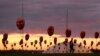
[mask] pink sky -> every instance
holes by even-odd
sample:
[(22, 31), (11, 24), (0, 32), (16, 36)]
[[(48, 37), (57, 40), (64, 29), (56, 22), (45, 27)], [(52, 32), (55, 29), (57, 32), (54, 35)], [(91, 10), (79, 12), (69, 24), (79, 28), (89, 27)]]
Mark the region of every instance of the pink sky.
[[(26, 0), (22, 1), (24, 2), (24, 12), (25, 20), (26, 24), (24, 30), (25, 33), (47, 33), (47, 29), (50, 25), (54, 26), (55, 30), (55, 33), (58, 34), (64, 35), (65, 34), (66, 26), (66, 19), (67, 9), (68, 7), (69, 16), (68, 14), (69, 18), (69, 27), (72, 31), (72, 36), (79, 36), (79, 33), (84, 30), (85, 31), (86, 31), (87, 36), (94, 36), (94, 32), (96, 31), (100, 32), (100, 25), (99, 27), (100, 21), (100, 0)], [(11, 33), (17, 33), (19, 32), (16, 26), (16, 21), (19, 16), (21, 16), (21, 0), (9, 0), (11, 1), (5, 0), (0, 0), (0, 33), (6, 33), (4, 32)]]

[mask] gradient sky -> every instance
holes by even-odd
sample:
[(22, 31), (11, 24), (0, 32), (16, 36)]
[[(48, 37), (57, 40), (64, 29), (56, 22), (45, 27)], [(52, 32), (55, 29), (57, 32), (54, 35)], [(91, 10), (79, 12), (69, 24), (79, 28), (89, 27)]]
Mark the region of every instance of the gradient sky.
[[(29, 33), (47, 33), (47, 27), (51, 25), (55, 27), (55, 32), (56, 34), (60, 34), (64, 35), (65, 34), (66, 24), (66, 19), (67, 9), (68, 7), (69, 21), (69, 27), (72, 31), (72, 36), (79, 36), (79, 34), (82, 30), (86, 31), (87, 36), (93, 36), (94, 32), (96, 31), (100, 32), (100, 0), (26, 0), (22, 1), (24, 2), (24, 12), (26, 24), (24, 30), (24, 32)], [(21, 0), (0, 0), (0, 33), (5, 33), (3, 32), (12, 33), (17, 33), (19, 32), (16, 26), (16, 22), (17, 18), (21, 16)]]

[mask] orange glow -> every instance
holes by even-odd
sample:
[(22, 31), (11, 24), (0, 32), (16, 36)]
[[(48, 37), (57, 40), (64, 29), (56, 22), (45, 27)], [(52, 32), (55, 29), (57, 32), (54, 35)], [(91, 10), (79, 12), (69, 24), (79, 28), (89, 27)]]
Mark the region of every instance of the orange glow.
[[(28, 43), (29, 47), (29, 48), (24, 47), (25, 51), (26, 49), (29, 50), (33, 50), (36, 48), (32, 46), (31, 47), (30, 42), (33, 42), (34, 45), (34, 41), (37, 40), (39, 43), (39, 37), (42, 36), (43, 36), (43, 40), (48, 40), (47, 41), (47, 45), (44, 44), (44, 41), (43, 41), (42, 45), (43, 44), (42, 46), (44, 51), (45, 50), (48, 49), (45, 47), (49, 44), (48, 41), (52, 42), (52, 45), (50, 46), (54, 45), (53, 41), (54, 37), (57, 37), (58, 41), (57, 39), (58, 42), (56, 43), (60, 43), (63, 42), (66, 37), (62, 37), (61, 35), (54, 34), (54, 35), (50, 37), (50, 36), (47, 35), (49, 34), (30, 34), (30, 37), (27, 43)], [(13, 48), (15, 49), (21, 49), (20, 45), (19, 44), (20, 39), (23, 38), (24, 42), (25, 45), (26, 42), (24, 36), (25, 38), (25, 32), (24, 34), (14, 33), (12, 34), (8, 34), (8, 40), (9, 42), (7, 46), (9, 51), (10, 48), (11, 50), (11, 44), (16, 43), (17, 43), (16, 46), (16, 47)], [(87, 44), (87, 46), (89, 46), (91, 41), (94, 41), (94, 46), (93, 46), (95, 49), (95, 42), (96, 42), (95, 38), (84, 38), (83, 40), (86, 40)], [(3, 50), (4, 48), (2, 44), (2, 40), (3, 36), (4, 35), (0, 34), (0, 43), (1, 47), (0, 45), (0, 50)], [(82, 42), (82, 39), (78, 37), (74, 37), (72, 38), (77, 39), (77, 40), (78, 45), (81, 41)], [(36, 45), (38, 48), (39, 46), (38, 50), (40, 50), (40, 48), (39, 44)], [(97, 42), (100, 41), (100, 38), (98, 38)], [(68, 38), (68, 39), (70, 42), (70, 38), (72, 37)]]

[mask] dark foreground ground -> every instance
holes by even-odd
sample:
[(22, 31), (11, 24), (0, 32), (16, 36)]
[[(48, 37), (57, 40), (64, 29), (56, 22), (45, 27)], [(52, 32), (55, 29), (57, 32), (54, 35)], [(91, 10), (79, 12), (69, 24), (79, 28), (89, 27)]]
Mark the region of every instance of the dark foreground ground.
[(74, 54), (70, 53), (64, 53), (66, 54), (56, 53), (51, 54), (45, 53), (46, 54), (40, 53), (43, 51), (28, 51), (16, 50), (10, 50), (8, 51), (0, 51), (0, 56), (100, 56), (100, 53), (83, 53), (85, 54), (77, 53), (72, 53)]

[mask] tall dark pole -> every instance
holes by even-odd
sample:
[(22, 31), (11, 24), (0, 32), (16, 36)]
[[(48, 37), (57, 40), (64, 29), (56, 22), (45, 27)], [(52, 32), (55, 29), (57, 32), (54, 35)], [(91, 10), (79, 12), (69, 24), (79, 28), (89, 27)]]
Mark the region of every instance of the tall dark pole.
[(23, 0), (21, 0), (21, 5), (22, 17), (24, 17), (24, 5)]
[[(21, 16), (24, 20), (24, 7), (23, 0), (21, 0), (21, 12), (22, 10), (21, 14), (23, 14)], [(22, 29), (22, 33), (23, 35), (23, 31)], [(23, 37), (22, 36), (22, 38), (23, 38)]]
[(67, 12), (66, 23), (66, 27), (68, 30), (68, 9), (67, 7)]
[(66, 23), (66, 28), (67, 28), (65, 32), (66, 36), (66, 37), (70, 37), (71, 35), (71, 31), (68, 27), (68, 22), (69, 24), (68, 19), (68, 10), (67, 8), (67, 12)]
[(19, 17), (18, 18), (16, 22), (16, 26), (17, 26), (21, 33), (23, 33), (24, 25), (25, 25), (24, 14), (23, 1), (24, 0), (20, 0), (19, 2), (21, 6), (21, 16)]

